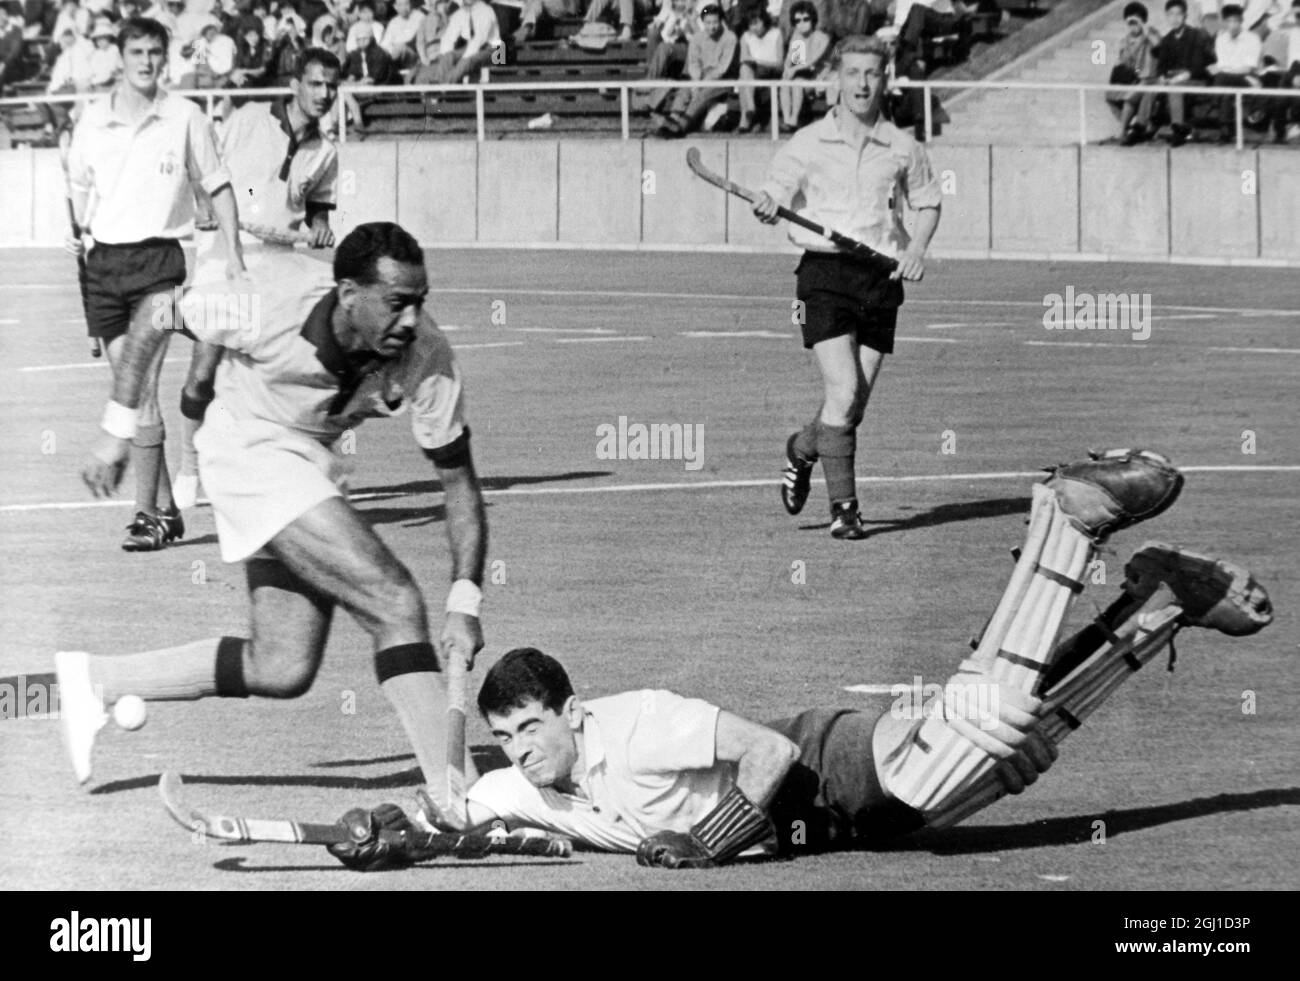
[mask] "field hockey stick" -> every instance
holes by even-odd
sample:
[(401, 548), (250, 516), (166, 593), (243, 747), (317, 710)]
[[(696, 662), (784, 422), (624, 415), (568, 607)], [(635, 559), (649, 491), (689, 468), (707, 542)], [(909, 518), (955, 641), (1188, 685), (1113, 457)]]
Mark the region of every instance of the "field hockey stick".
[[(71, 134), (70, 130), (64, 129), (59, 136), (58, 147), (60, 160), (65, 180), (65, 197), (70, 229), (73, 235), (79, 242), (82, 238), (82, 229), (77, 220), (72, 196), (69, 172), (69, 161)], [(78, 280), (84, 315), (89, 329), (89, 318), (87, 298), (87, 269), (84, 251), (76, 256), (78, 270)], [(92, 357), (97, 358), (102, 357), (102, 347), (99, 337), (90, 336), (90, 352)]]
[[(259, 819), (207, 814), (188, 805), (183, 798), (184, 784), (178, 773), (163, 773), (159, 783), (160, 796), (169, 814), (177, 823), (191, 832), (213, 839), (245, 844), (268, 843), (323, 845), (341, 844), (351, 840), (347, 830), (343, 825), (292, 821), (287, 819)], [(442, 857), (477, 858), (499, 854), (565, 858), (572, 854), (572, 844), (568, 838), (541, 834), (532, 836), (468, 834), (423, 831), (406, 835), (405, 847), (420, 853), (421, 859)], [(397, 841), (398, 835), (381, 831), (380, 837)]]
[(310, 244), (313, 236), (308, 232), (291, 230), (241, 219), (239, 223), (240, 229), (267, 243), (283, 245)]
[[(872, 249), (864, 243), (808, 219), (782, 206), (778, 206), (777, 213), (779, 218), (801, 226), (828, 239), (844, 251), (881, 265), (892, 272), (898, 265), (897, 260)], [(698, 147), (688, 149), (686, 157), (688, 165), (695, 174), (711, 184), (752, 204), (757, 200), (758, 194), (717, 174), (704, 165)]]
[(468, 822), (466, 795), (466, 775), (465, 766), (466, 744), (466, 660), (450, 645), (447, 649), (446, 675), (448, 692), (447, 723), (448, 728), (446, 780), (447, 800), (451, 818), (459, 826), (463, 826)]

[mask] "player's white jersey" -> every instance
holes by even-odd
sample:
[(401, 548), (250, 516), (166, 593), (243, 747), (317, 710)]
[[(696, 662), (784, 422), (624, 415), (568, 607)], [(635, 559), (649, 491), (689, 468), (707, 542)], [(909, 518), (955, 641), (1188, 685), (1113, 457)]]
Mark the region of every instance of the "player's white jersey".
[(214, 283), (189, 290), (180, 305), (185, 324), (202, 340), (226, 348), (215, 381), (216, 398), (208, 410), (208, 422), (217, 414), (224, 423), (269, 422), (328, 446), (364, 419), (409, 413), (416, 442), (436, 461), (455, 450), (467, 439), (460, 375), (448, 340), (427, 315), (422, 315), (413, 341), (396, 360), (376, 360), (372, 354), (353, 355), (340, 349), (330, 326), (338, 298), (329, 265), (307, 257), (290, 253), (270, 256), (243, 281)]

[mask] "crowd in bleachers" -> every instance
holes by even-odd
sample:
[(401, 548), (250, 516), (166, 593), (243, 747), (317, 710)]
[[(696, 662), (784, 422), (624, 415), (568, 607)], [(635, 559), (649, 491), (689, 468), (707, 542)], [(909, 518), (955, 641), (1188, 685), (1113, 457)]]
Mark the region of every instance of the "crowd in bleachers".
[[(1164, 34), (1153, 25), (1148, 7), (1135, 0), (1124, 7), (1125, 28), (1110, 79), (1116, 85), (1158, 84), (1194, 90), (1207, 88), (1258, 90), (1277, 87), (1300, 92), (1300, 0), (1254, 0), (1248, 3), (1226, 2), (1216, 7), (1216, 0), (1166, 0), (1164, 7)], [(1154, 138), (1168, 121), (1167, 139), (1171, 146), (1180, 146), (1192, 138), (1197, 96), (1116, 90), (1107, 97), (1119, 117), (1123, 145), (1132, 145)], [(1238, 123), (1270, 131), (1277, 143), (1300, 138), (1300, 99), (1242, 98), (1242, 120), (1237, 120), (1236, 99), (1231, 93), (1199, 96), (1201, 117), (1218, 127), (1220, 143), (1235, 142)]]
[[(498, 0), (187, 0), (3, 0), (0, 4), (0, 94), (14, 94), (13, 85), (47, 79), (49, 93), (94, 92), (110, 88), (122, 68), (113, 36), (124, 17), (145, 16), (161, 22), (172, 35), (165, 85), (191, 89), (287, 86), (297, 57), (307, 46), (324, 47), (339, 56), (346, 80), (359, 85), (447, 84), (481, 77), (481, 69), (511, 63), (516, 46), (553, 37), (559, 25), (581, 23), (567, 39), (576, 49), (601, 50), (612, 44), (645, 43), (645, 77), (652, 79), (816, 79), (825, 74), (833, 42), (849, 34), (877, 34), (890, 43), (897, 77), (925, 78), (929, 46), (935, 37), (950, 42), (948, 56), (959, 60), (969, 47), (976, 19), (996, 23), (1001, 11), (994, 0)], [(713, 122), (725, 102), (735, 103), (734, 85), (715, 89), (641, 92), (640, 107), (652, 112), (660, 134), (673, 137)], [(806, 120), (813, 100), (804, 89), (782, 87), (775, 107), (768, 107), (767, 93), (741, 88), (738, 124), (743, 131), (758, 127), (767, 111), (778, 111), (781, 128), (788, 131)], [(901, 96), (906, 125), (922, 117), (918, 92)]]

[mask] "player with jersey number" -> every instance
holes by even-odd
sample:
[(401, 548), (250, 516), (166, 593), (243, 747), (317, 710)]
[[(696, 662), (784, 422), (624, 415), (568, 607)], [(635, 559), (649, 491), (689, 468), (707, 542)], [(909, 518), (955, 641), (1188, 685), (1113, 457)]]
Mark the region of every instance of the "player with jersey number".
[[(840, 99), (825, 117), (798, 131), (777, 153), (752, 210), (764, 222), (778, 221), (778, 208), (796, 206), (797, 212), (836, 232), (861, 242), (897, 264), (863, 259), (841, 251), (828, 238), (792, 224), (790, 239), (806, 251), (797, 269), (797, 296), (804, 347), (813, 351), (823, 379), (823, 400), (816, 417), (788, 440), (781, 492), (786, 511), (798, 515), (807, 499), (814, 463), (822, 462), (831, 506), (831, 534), (838, 539), (862, 539), (868, 534), (860, 515), (855, 478), (857, 431), (885, 356), (893, 352), (898, 309), (903, 301), (903, 280), (920, 281), (924, 272), (924, 256), (939, 221), (941, 191), (924, 150), (909, 133), (893, 124), (884, 110), (885, 74), (889, 59), (887, 46), (876, 38), (849, 35), (836, 46), (831, 64)], [(916, 211), (915, 231), (910, 237), (903, 227), (903, 202)]]
[(206, 117), (192, 101), (169, 95), (159, 84), (167, 63), (168, 32), (159, 22), (144, 18), (130, 18), (117, 32), (124, 68), (122, 82), (104, 98), (89, 105), (74, 130), (68, 157), (69, 186), (75, 225), (89, 236), (69, 239), (68, 250), (86, 256), (85, 308), (90, 334), (104, 343), (113, 372), (113, 390), (102, 420), (103, 435), (95, 447), (89, 469), (124, 468), (129, 454), (135, 470), (137, 512), (121, 547), (129, 551), (153, 551), (184, 535), (184, 521), (173, 501), (164, 454), (165, 431), (157, 397), (158, 380), (170, 333), (175, 328), (173, 298), (186, 279), (186, 264), (180, 241), (192, 233), (194, 222), (194, 185), (209, 193), (226, 248), (222, 274), (234, 279), (244, 271), (237, 230), (238, 207)]
[[(336, 244), (329, 217), (337, 203), (338, 155), (335, 142), (321, 133), (321, 121), (333, 108), (337, 98), (341, 67), (335, 54), (320, 48), (309, 48), (298, 57), (290, 97), (268, 102), (248, 102), (231, 114), (219, 139), (219, 152), (231, 175), (231, 185), (240, 204), (242, 254), (246, 268), (255, 268), (265, 255), (292, 250), (292, 245), (260, 238), (270, 233), (300, 233), (310, 248), (323, 250)], [(173, 497), (181, 510), (195, 505), (198, 491), (197, 455), (193, 440), (205, 406), (212, 398), (211, 384), (221, 349), (200, 344), (193, 350), (190, 370), (182, 391), (181, 409), (184, 420), (181, 462), (173, 487)], [(220, 278), (227, 260), (224, 238), (214, 232), (199, 233), (194, 284), (202, 286)]]
[[(1097, 548), (1111, 533), (1161, 513), (1175, 501), (1184, 480), (1163, 456), (1147, 451), (1119, 450), (1055, 469), (1034, 491), (1028, 535), (1007, 589), (976, 648), (936, 696), (918, 710), (908, 698), (868, 711), (817, 709), (762, 726), (702, 700), (646, 689), (582, 702), (560, 663), (532, 648), (513, 650), (486, 672), (478, 706), (513, 766), (488, 772), (468, 792), (468, 818), (473, 828), (497, 822), (567, 835), (592, 848), (635, 853), (641, 865), (671, 868), (710, 868), (745, 854), (805, 852), (877, 845), (918, 829), (949, 827), (1008, 793), (1020, 793), (1054, 764), (1058, 746), (1126, 679), (1166, 649), (1179, 629), (1195, 625), (1235, 636), (1255, 633), (1273, 618), (1267, 595), (1244, 568), (1152, 542), (1132, 554), (1119, 597), (1083, 630), (1058, 644), (1056, 640)], [(330, 848), (346, 865), (363, 870), (410, 864), (401, 832), (415, 823), (389, 804), (373, 812), (350, 811), (342, 821), (350, 839)], [(424, 823), (452, 827), (436, 804), (424, 803)]]
[[(214, 510), (222, 559), (246, 565), (251, 617), (249, 636), (216, 637), (164, 649), (114, 657), (62, 651), (55, 656), (61, 699), (61, 726), (78, 780), (90, 779), (92, 747), (109, 705), (127, 694), (153, 700), (300, 696), (318, 672), (336, 606), (348, 611), (371, 637), (377, 680), (402, 722), (428, 784), (442, 799), (447, 760), (447, 699), (420, 589), (410, 573), (344, 498), (345, 458), (337, 444), (344, 433), (368, 418), (407, 415), (417, 443), (442, 481), (453, 580), (440, 642), (442, 657), (470, 665), (482, 642), (479, 613), (487, 534), (484, 508), (464, 416), (461, 377), (449, 343), (422, 308), (429, 286), (423, 255), (416, 240), (396, 224), (377, 221), (354, 229), (336, 249), (333, 268), (296, 254), (266, 257), (247, 277), (258, 303), (230, 309), (197, 287), (187, 293), (180, 313), (199, 340), (223, 348), (213, 400), (197, 438), (200, 473)], [(111, 470), (96, 475), (104, 492), (111, 492)]]

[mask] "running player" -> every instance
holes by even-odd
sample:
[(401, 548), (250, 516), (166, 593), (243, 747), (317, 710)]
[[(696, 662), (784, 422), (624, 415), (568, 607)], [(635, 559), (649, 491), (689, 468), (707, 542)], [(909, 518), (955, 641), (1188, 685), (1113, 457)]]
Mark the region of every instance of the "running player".
[(89, 333), (103, 341), (113, 372), (113, 391), (102, 421), (103, 434), (88, 466), (125, 468), (128, 442), (136, 474), (136, 516), (121, 547), (129, 551), (152, 551), (184, 535), (184, 522), (173, 500), (164, 454), (165, 430), (157, 399), (158, 377), (172, 327), (171, 295), (186, 281), (186, 264), (179, 240), (193, 233), (195, 184), (209, 194), (227, 250), (226, 273), (233, 278), (244, 272), (237, 232), (238, 212), (229, 173), (220, 160), (207, 119), (193, 102), (167, 94), (158, 84), (167, 64), (168, 32), (159, 22), (144, 18), (130, 18), (116, 37), (125, 68), (121, 83), (106, 97), (89, 105), (75, 128), (69, 152), (69, 181), (76, 223), (90, 235), (87, 242), (71, 238), (67, 247), (77, 255), (86, 250), (86, 310)]
[[(763, 221), (776, 222), (778, 209), (802, 198), (800, 213), (899, 261), (894, 271), (841, 252), (827, 239), (792, 224), (789, 238), (806, 251), (796, 271), (804, 347), (813, 351), (823, 378), (824, 400), (815, 418), (788, 440), (781, 498), (789, 514), (799, 514), (807, 498), (813, 465), (821, 459), (832, 513), (831, 535), (843, 539), (861, 539), (869, 534), (860, 517), (855, 480), (856, 433), (885, 355), (893, 352), (898, 309), (903, 301), (902, 279), (920, 281), (924, 272), (924, 255), (939, 222), (941, 191), (926, 154), (910, 134), (894, 125), (882, 110), (889, 50), (879, 39), (849, 35), (837, 45), (832, 60), (840, 101), (825, 117), (799, 131), (776, 155), (752, 211)], [(916, 211), (915, 233), (910, 239), (901, 222), (903, 201)]]
[[(790, 853), (874, 845), (917, 829), (949, 827), (1008, 793), (1020, 793), (1055, 762), (1058, 744), (1131, 674), (1158, 655), (1187, 624), (1238, 635), (1256, 632), (1272, 620), (1268, 597), (1243, 568), (1151, 542), (1131, 556), (1121, 594), (1093, 623), (1060, 644), (1056, 640), (1097, 546), (1109, 533), (1160, 513), (1175, 500), (1183, 478), (1157, 453), (1116, 450), (1096, 459), (1061, 467), (1034, 489), (1028, 538), (1006, 591), (976, 650), (920, 712), (905, 698), (871, 712), (816, 709), (763, 726), (704, 701), (657, 690), (635, 691), (582, 703), (559, 662), (533, 649), (512, 650), (487, 672), (477, 704), (513, 766), (488, 773), (468, 791), (469, 822), (479, 828), (496, 821), (568, 835), (593, 848), (634, 853), (642, 865), (690, 869), (721, 864), (753, 849)], [(405, 844), (414, 825), (390, 804), (377, 812), (351, 811), (342, 820), (352, 838), (331, 849), (345, 864), (364, 870), (420, 860)], [(436, 806), (425, 806), (425, 818), (449, 831), (449, 823)]]
[[(271, 102), (247, 102), (231, 115), (220, 138), (219, 152), (228, 169), (244, 220), (282, 232), (309, 232), (311, 248), (329, 248), (335, 243), (329, 217), (337, 202), (338, 155), (335, 143), (321, 134), (320, 123), (336, 103), (341, 68), (336, 56), (322, 48), (309, 48), (299, 57), (291, 84), (293, 96)], [(211, 383), (221, 348), (196, 345), (181, 402), (184, 422), (181, 463), (172, 491), (178, 507), (183, 509), (195, 505), (198, 489), (197, 456), (193, 443), (204, 406), (212, 399)], [(223, 238), (211, 233), (200, 233), (194, 283), (203, 285), (221, 277), (226, 258)], [(289, 251), (292, 246), (262, 241), (245, 231), (241, 236), (244, 265), (253, 269), (267, 253)]]
[[(453, 580), (440, 642), (442, 658), (461, 657), (468, 666), (483, 643), (478, 612), (487, 534), (483, 504), (463, 412), (461, 379), (450, 345), (421, 307), (429, 290), (423, 254), (413, 237), (392, 222), (361, 224), (338, 245), (333, 269), (299, 254), (268, 257), (248, 277), (256, 302), (231, 310), (219, 287), (190, 289), (181, 305), (186, 324), (203, 341), (225, 349), (216, 378), (216, 394), (197, 437), (201, 476), (214, 510), (222, 559), (246, 564), (251, 618), (249, 637), (227, 636), (126, 656), (56, 653), (63, 732), (78, 781), (90, 779), (92, 747), (110, 704), (127, 693), (149, 700), (189, 700), (213, 696), (291, 698), (307, 692), (320, 665), (334, 608), (347, 609), (372, 638), (377, 679), (404, 726), (426, 779), (435, 788), (446, 788), (446, 696), (420, 590), (409, 572), (343, 497), (344, 459), (334, 448), (343, 433), (368, 418), (407, 415), (418, 443), (443, 485)], [(99, 493), (111, 493), (114, 471), (107, 465), (90, 477)]]

